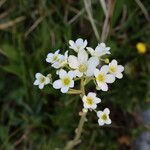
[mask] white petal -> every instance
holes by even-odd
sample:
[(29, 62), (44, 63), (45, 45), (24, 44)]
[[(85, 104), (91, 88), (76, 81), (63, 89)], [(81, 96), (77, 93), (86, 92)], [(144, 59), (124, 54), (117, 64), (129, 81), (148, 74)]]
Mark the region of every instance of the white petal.
[(104, 113), (102, 111), (98, 111), (97, 114), (98, 118), (99, 117)]
[(108, 85), (106, 83), (102, 83), (104, 84), (101, 84), (101, 90), (104, 91), (108, 91)]
[(47, 58), (49, 57), (52, 58), (54, 54), (52, 53), (48, 53)]
[(88, 64), (91, 68), (92, 66), (95, 67), (99, 64), (99, 59), (96, 57), (92, 57), (88, 60)]
[(83, 76), (83, 73), (78, 70), (75, 70), (75, 72), (76, 76), (81, 77)]
[(105, 48), (106, 47), (105, 43), (101, 43), (98, 45)]
[(101, 67), (100, 71), (105, 74), (107, 74), (109, 70), (109, 69), (108, 65), (105, 65)]
[(96, 97), (96, 93), (92, 92), (89, 92), (87, 96), (94, 98)]
[(96, 69), (95, 68), (94, 73), (94, 74), (96, 78), (99, 74), (100, 70)]
[(62, 68), (59, 72), (59, 76), (60, 78), (64, 78), (67, 74), (68, 73), (64, 70)]
[(67, 60), (68, 57), (68, 51), (66, 51), (64, 55)]
[(84, 50), (80, 50), (78, 53), (78, 61), (81, 63), (86, 63), (88, 59), (88, 53)]
[(101, 99), (99, 98), (95, 98), (95, 103), (100, 103), (101, 101)]
[(104, 124), (103, 120), (99, 119), (98, 118), (98, 122), (100, 126), (103, 126)]
[(62, 83), (61, 80), (57, 80), (53, 83), (53, 87), (56, 89), (60, 89), (62, 87)]
[(69, 87), (65, 87), (67, 86), (63, 87), (62, 86), (61, 91), (63, 93), (67, 93), (69, 89)]
[(71, 46), (69, 46), (69, 48), (74, 50), (75, 52), (79, 52), (78, 51), (75, 45)]
[(93, 106), (89, 106), (93, 109), (96, 109), (97, 107), (97, 105), (95, 104), (91, 105)]
[(43, 89), (44, 85), (44, 83), (40, 84), (39, 83), (39, 88), (42, 89)]
[(104, 114), (105, 112), (108, 116), (110, 114), (110, 110), (107, 108), (105, 108), (104, 110)]
[(121, 73), (117, 73), (116, 76), (119, 80), (120, 79), (123, 77), (123, 74)]
[(48, 58), (50, 57), (46, 58), (46, 62), (51, 63), (52, 59), (53, 58)]
[(96, 57), (91, 57), (88, 61), (88, 69), (86, 73), (87, 76), (92, 76), (93, 75), (97, 65), (99, 64), (99, 59)]
[(70, 55), (68, 59), (69, 66), (74, 69), (77, 69), (79, 64), (78, 61), (77, 57), (76, 57), (72, 55)]
[(102, 47), (98, 44), (95, 49), (95, 51), (97, 54), (101, 52), (102, 52)]
[(107, 47), (105, 48), (108, 54), (110, 54), (109, 49), (110, 51), (110, 47)]
[(72, 80), (69, 87), (73, 88), (74, 86), (74, 81)]
[(33, 84), (35, 85), (39, 85), (39, 80), (35, 80)]
[(78, 45), (82, 46), (83, 44), (83, 40), (84, 39), (78, 38), (75, 43)]
[(69, 40), (69, 43), (72, 47), (74, 45), (74, 41), (73, 40)]
[(40, 73), (36, 73), (35, 76), (37, 79), (42, 76), (44, 76)]
[(100, 90), (101, 88), (98, 86), (96, 86), (96, 90)]
[(114, 66), (117, 66), (117, 61), (114, 59), (113, 59), (110, 64)]
[(104, 122), (107, 124), (111, 124), (112, 120), (111, 122), (111, 119), (108, 119)]
[(94, 55), (95, 52), (93, 48), (89, 47), (86, 47), (86, 48), (91, 55)]
[(107, 74), (106, 77), (106, 83), (113, 83), (115, 80), (115, 76), (110, 74)]
[(119, 72), (123, 72), (124, 71), (124, 67), (122, 65), (118, 65), (118, 70)]
[(94, 72), (94, 71), (96, 67), (94, 68), (88, 67), (88, 69), (85, 74), (89, 77), (92, 76), (93, 76)]
[(83, 104), (84, 108), (88, 109), (90, 107), (85, 103)]
[(86, 101), (87, 96), (85, 94), (82, 99), (84, 101)]
[(84, 49), (87, 45), (87, 40), (85, 40), (82, 47)]
[(72, 78), (76, 77), (76, 72), (74, 71), (69, 71), (68, 74), (70, 78)]
[(46, 76), (45, 84), (49, 84), (50, 83), (50, 79), (47, 77)]
[(61, 67), (59, 63), (60, 62), (56, 62), (51, 65), (51, 66), (57, 69), (59, 69)]
[(50, 63), (52, 60), (52, 58), (54, 54), (52, 53), (50, 53), (47, 55), (46, 62)]
[(58, 54), (60, 50), (58, 50), (53, 54)]

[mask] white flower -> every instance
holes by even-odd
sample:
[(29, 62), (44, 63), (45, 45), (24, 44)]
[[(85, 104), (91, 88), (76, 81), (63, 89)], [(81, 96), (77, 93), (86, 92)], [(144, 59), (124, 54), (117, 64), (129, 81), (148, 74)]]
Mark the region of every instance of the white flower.
[(53, 84), (53, 87), (56, 89), (61, 89), (62, 94), (63, 93), (65, 93), (70, 89), (68, 88), (73, 88), (74, 86), (74, 82), (73, 78), (75, 77), (75, 73), (73, 71), (69, 71), (68, 74), (65, 70), (61, 69), (58, 73), (59, 73), (59, 77), (60, 79), (55, 81)]
[(44, 85), (45, 85), (49, 84), (51, 80), (50, 79), (50, 74), (46, 76), (45, 76), (40, 73), (36, 73), (35, 78), (36, 76), (36, 79), (34, 83), (34, 85), (38, 85), (40, 89), (43, 89)]
[(50, 53), (47, 55), (46, 62), (50, 63), (54, 63), (59, 60), (59, 59), (61, 56), (59, 53), (60, 50), (58, 50), (54, 53)]
[(106, 47), (105, 43), (102, 43), (98, 44), (98, 45), (95, 49), (95, 51), (93, 48), (89, 47), (86, 48), (92, 56), (100, 57), (106, 54), (110, 54), (110, 53), (109, 49), (110, 51), (110, 47)]
[(108, 90), (108, 86), (107, 83), (113, 83), (115, 81), (115, 77), (113, 75), (109, 74), (107, 74), (108, 72), (108, 67), (109, 66), (105, 65), (103, 66), (102, 66), (100, 70), (96, 69), (95, 68), (94, 75), (95, 75), (97, 84), (99, 88), (99, 91), (101, 89), (103, 91), (107, 91)]
[(82, 99), (84, 107), (84, 108), (89, 109), (96, 109), (97, 108), (97, 104), (101, 102), (101, 99), (97, 97), (96, 98), (96, 94), (92, 92), (88, 93), (87, 97), (85, 94)]
[(78, 56), (76, 57), (72, 55), (69, 56), (68, 60), (69, 66), (73, 69), (75, 69), (75, 71), (78, 77), (80, 77), (84, 75), (84, 74), (88, 76), (92, 76), (96, 67), (99, 63), (99, 61), (97, 57), (92, 57), (88, 59), (88, 55), (86, 51), (85, 50), (81, 50), (78, 52)]
[(80, 38), (75, 41), (75, 42), (71, 40), (69, 40), (69, 44), (70, 44), (69, 48), (74, 50), (75, 52), (79, 52), (79, 51), (84, 49), (87, 45), (87, 40), (82, 41), (84, 40)]
[(123, 76), (122, 72), (124, 71), (124, 67), (122, 65), (118, 65), (116, 60), (112, 60), (109, 64), (108, 67), (109, 65), (109, 73), (115, 76), (116, 78), (121, 79)]
[(98, 111), (97, 113), (98, 119), (99, 117), (98, 122), (101, 127), (102, 126), (105, 124), (111, 124), (111, 119), (109, 118), (110, 110), (107, 108), (106, 108), (102, 111)]
[(52, 68), (53, 67), (57, 69), (64, 67), (68, 62), (67, 63), (68, 59), (68, 51), (66, 51), (64, 55), (60, 55), (59, 59), (54, 63), (52, 64)]

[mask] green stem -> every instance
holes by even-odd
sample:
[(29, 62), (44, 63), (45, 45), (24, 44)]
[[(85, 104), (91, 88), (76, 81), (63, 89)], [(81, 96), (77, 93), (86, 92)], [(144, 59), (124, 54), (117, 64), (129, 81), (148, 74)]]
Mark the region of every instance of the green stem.
[[(76, 135), (75, 135), (74, 139), (68, 142), (65, 148), (65, 150), (70, 150), (75, 147), (75, 146), (81, 142), (81, 140), (80, 139), (84, 124), (86, 120), (86, 117), (87, 113), (85, 110), (84, 113), (83, 111), (79, 122), (78, 127), (76, 131)], [(84, 82), (84, 78), (81, 78), (81, 89), (82, 93), (81, 94), (81, 98), (85, 95)]]

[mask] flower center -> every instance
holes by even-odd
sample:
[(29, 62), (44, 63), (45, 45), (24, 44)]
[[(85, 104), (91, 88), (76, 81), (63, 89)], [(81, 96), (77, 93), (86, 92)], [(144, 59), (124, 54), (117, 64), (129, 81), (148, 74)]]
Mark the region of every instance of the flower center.
[(105, 80), (105, 78), (103, 74), (99, 74), (97, 77), (98, 82), (104, 82)]
[(79, 66), (79, 70), (80, 72), (84, 72), (87, 71), (87, 66), (84, 64), (80, 64)]
[(77, 45), (77, 49), (80, 49), (81, 46), (79, 45)]
[(41, 76), (39, 80), (41, 82), (39, 83), (44, 83), (45, 81), (45, 77)]
[(111, 66), (110, 68), (109, 66), (109, 70), (111, 73), (115, 73), (117, 69), (117, 68), (113, 66)]
[(59, 58), (58, 57), (56, 54), (53, 58), (53, 61), (55, 61)]
[(69, 77), (65, 77), (63, 80), (63, 85), (68, 86), (69, 85), (71, 81)]
[(86, 100), (86, 102), (88, 105), (92, 105), (93, 103), (93, 99), (89, 97), (87, 97)]
[(59, 64), (62, 66), (66, 65), (67, 63), (66, 59), (63, 59), (59, 61)]
[(108, 118), (106, 114), (103, 114), (101, 117), (102, 120), (106, 121)]

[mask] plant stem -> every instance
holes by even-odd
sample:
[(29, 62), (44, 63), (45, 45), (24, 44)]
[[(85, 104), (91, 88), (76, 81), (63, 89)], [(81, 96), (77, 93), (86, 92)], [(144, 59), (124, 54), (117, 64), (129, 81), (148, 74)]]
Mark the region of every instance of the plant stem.
[[(80, 139), (84, 124), (86, 120), (86, 117), (87, 113), (85, 110), (84, 113), (83, 111), (79, 122), (78, 127), (76, 130), (76, 134), (73, 140), (69, 141), (66, 146), (65, 149), (66, 150), (70, 150), (74, 147), (81, 142), (81, 139)], [(81, 94), (81, 98), (85, 95), (84, 82), (84, 78), (81, 78), (81, 89), (82, 93)]]

